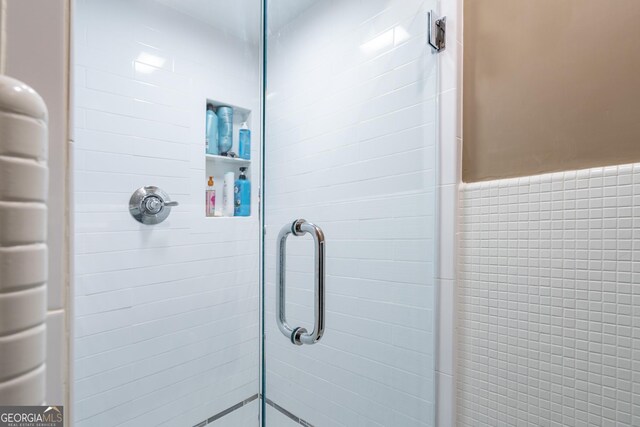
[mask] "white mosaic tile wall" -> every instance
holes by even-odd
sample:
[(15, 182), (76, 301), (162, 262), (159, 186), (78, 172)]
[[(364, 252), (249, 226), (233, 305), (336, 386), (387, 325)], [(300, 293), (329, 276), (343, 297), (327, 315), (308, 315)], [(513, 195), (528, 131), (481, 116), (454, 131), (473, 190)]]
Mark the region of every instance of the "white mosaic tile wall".
[(636, 164), (463, 185), (461, 189), (458, 378), (458, 424), (463, 426), (640, 426), (640, 267), (640, 164)]

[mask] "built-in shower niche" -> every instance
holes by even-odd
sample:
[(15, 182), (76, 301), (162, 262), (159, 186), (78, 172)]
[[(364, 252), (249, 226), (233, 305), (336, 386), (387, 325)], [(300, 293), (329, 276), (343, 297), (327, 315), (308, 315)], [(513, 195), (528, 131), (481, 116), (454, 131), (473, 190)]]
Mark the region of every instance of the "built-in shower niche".
[[(235, 158), (229, 155), (213, 154), (208, 154), (206, 146), (206, 134), (203, 144), (203, 151), (205, 158), (205, 175), (203, 178), (204, 197), (203, 198), (205, 204), (203, 210), (206, 217), (215, 218), (233, 217), (233, 215), (225, 215), (223, 203), (224, 187), (224, 177), (229, 172), (234, 172), (234, 181), (238, 179), (241, 166), (246, 168), (245, 175), (253, 187), (252, 174), (252, 164), (253, 158), (247, 159), (239, 157), (240, 149), (239, 145), (240, 139), (239, 135), (241, 127), (245, 122), (250, 132), (252, 129), (252, 110), (227, 103), (210, 99), (207, 99), (203, 111), (205, 115), (205, 123), (208, 123), (206, 119), (207, 109), (206, 109), (209, 104), (213, 105), (217, 115), (219, 107), (231, 107), (233, 112), (233, 143), (229, 153), (235, 153)], [(215, 192), (215, 210), (213, 215), (208, 202), (211, 198), (210, 193), (206, 192), (211, 189), (208, 185), (210, 177), (213, 177), (214, 184), (213, 188)], [(256, 142), (253, 139), (253, 132), (250, 133), (251, 139), (250, 144), (252, 148)], [(254, 206), (250, 206), (252, 217), (254, 212)], [(233, 199), (233, 193), (229, 196)], [(254, 152), (251, 148), (250, 152)]]

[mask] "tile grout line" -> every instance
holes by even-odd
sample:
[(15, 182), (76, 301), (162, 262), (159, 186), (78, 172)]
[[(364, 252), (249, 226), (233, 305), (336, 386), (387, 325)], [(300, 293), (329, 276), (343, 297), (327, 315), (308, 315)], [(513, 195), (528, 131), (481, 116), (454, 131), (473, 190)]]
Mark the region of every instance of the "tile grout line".
[(260, 396), (256, 393), (248, 398), (236, 404), (194, 425), (194, 427), (202, 427), (208, 424), (210, 424), (219, 419), (227, 415), (257, 399)]
[(265, 397), (265, 402), (292, 420), (300, 425), (307, 427), (314, 427), (312, 424), (297, 416), (282, 407), (271, 400)]

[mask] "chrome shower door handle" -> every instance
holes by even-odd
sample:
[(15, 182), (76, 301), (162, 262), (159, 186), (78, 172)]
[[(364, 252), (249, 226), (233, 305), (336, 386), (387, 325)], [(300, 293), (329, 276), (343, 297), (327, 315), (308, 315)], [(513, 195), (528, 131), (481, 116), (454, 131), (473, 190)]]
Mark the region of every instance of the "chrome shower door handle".
[[(318, 226), (299, 218), (291, 224), (285, 225), (279, 233), (277, 240), (276, 293), (276, 320), (280, 331), (295, 345), (314, 344), (320, 340), (323, 335), (325, 326), (325, 239), (323, 231)], [(293, 328), (288, 324), (286, 316), (286, 243), (288, 235), (301, 236), (307, 233), (311, 234), (314, 240), (314, 296), (314, 329), (309, 333), (304, 327), (297, 327)]]

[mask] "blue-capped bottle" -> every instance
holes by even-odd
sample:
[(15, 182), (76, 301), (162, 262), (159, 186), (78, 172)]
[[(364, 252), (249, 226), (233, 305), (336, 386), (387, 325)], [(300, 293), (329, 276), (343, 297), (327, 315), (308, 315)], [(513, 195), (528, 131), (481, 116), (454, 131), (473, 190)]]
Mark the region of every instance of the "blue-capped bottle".
[(250, 149), (251, 151), (251, 132), (245, 121), (239, 131), (239, 157), (243, 159), (250, 160), (251, 154)]
[(213, 104), (209, 103), (207, 104), (206, 121), (206, 153), (215, 155), (219, 154), (218, 147), (218, 118), (215, 112)]
[(234, 216), (250, 216), (251, 190), (251, 185), (245, 174), (247, 168), (241, 166), (239, 178), (235, 181), (234, 192)]

